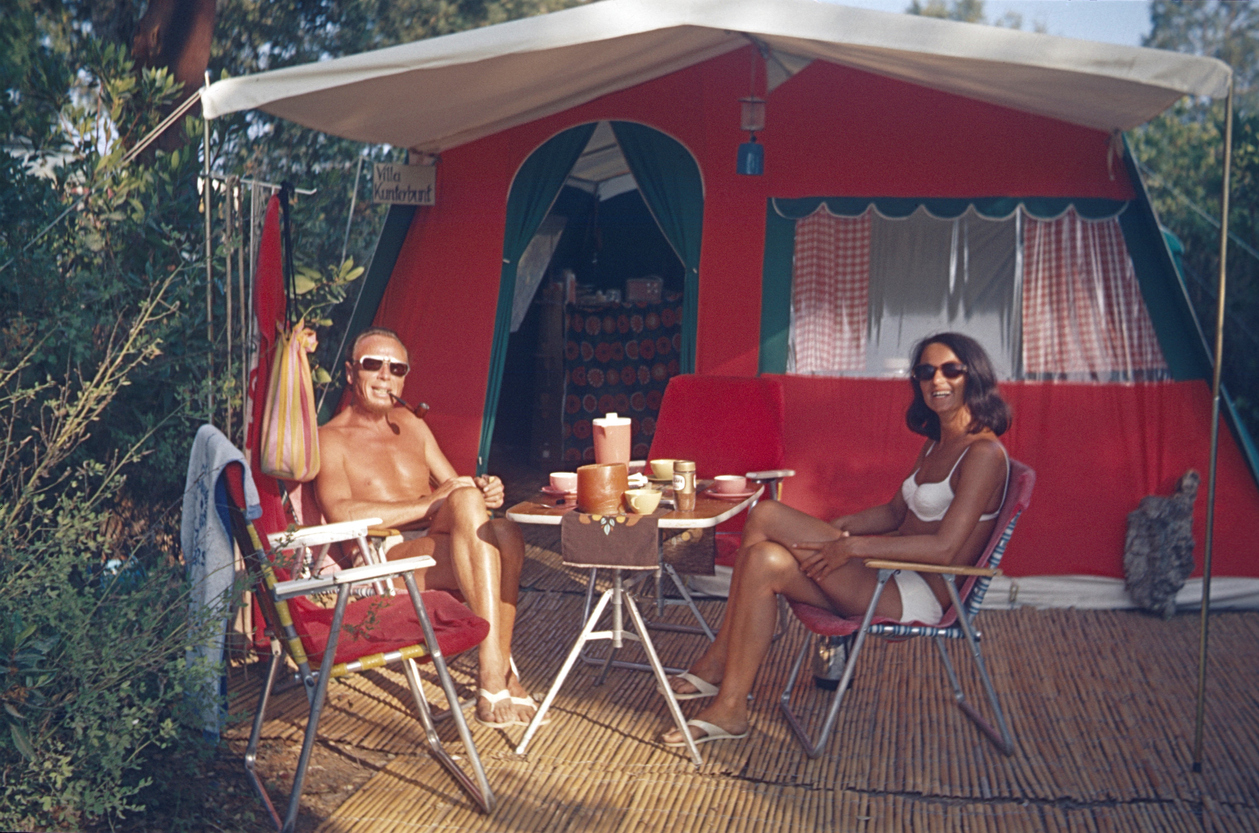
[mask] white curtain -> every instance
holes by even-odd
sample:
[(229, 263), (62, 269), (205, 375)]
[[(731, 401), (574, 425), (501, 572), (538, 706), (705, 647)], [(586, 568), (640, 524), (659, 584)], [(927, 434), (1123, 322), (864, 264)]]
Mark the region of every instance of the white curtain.
[(954, 218), (936, 218), (921, 207), (904, 219), (884, 217), (871, 207), (857, 217), (834, 217), (823, 204), (814, 214), (797, 222), (793, 270), (792, 323), (788, 372), (882, 377), (904, 375), (912, 346), (919, 338), (943, 330), (959, 330), (977, 339), (988, 350), (1000, 378), (1123, 381), (1164, 378), (1168, 374), (1124, 243), (1118, 217), (1086, 221), (1072, 207), (1057, 219), (1041, 220), (1029, 216), (1022, 207), (1005, 218), (990, 219), (971, 209)]

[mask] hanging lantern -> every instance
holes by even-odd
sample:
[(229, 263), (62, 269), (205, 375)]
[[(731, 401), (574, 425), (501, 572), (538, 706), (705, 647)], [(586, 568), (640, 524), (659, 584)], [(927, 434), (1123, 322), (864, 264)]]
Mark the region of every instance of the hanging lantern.
[(753, 95), (740, 99), (741, 105), (741, 129), (746, 132), (755, 133), (764, 129), (765, 121), (765, 100)]
[(749, 141), (739, 145), (737, 159), (737, 174), (756, 176), (762, 175), (764, 167), (764, 147), (756, 142), (756, 133), (765, 127), (765, 100), (755, 95), (755, 60), (754, 58), (752, 90), (749, 96), (741, 99), (741, 129), (750, 133)]

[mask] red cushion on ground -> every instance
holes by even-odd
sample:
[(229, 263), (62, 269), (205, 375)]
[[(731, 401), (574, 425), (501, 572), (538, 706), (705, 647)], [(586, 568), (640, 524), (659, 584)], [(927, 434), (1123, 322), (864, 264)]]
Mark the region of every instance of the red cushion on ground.
[[(347, 607), (343, 628), (337, 647), (335, 663), (348, 662), (370, 654), (383, 653), (424, 642), (423, 634), (408, 594), (401, 593), (393, 597), (369, 597), (351, 602)], [(422, 596), (443, 655), (451, 657), (479, 644), (488, 634), (489, 624), (443, 590), (423, 591)], [(322, 656), (334, 612), (331, 607), (323, 608), (302, 597), (288, 602), (305, 651), (314, 659)]]

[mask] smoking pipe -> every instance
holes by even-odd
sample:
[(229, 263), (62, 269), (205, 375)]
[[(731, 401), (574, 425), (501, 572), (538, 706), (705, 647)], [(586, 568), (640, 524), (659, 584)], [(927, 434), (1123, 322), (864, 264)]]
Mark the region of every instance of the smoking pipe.
[(411, 406), (408, 402), (395, 394), (390, 394), (396, 404), (401, 406), (412, 412), (418, 419), (424, 419), (430, 409), (427, 403), (422, 402), (415, 406)]

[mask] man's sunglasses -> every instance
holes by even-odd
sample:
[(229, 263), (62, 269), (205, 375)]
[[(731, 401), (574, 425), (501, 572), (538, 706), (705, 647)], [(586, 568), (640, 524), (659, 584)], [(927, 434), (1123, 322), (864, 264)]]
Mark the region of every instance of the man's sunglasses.
[(914, 367), (912, 373), (914, 378), (921, 382), (932, 381), (938, 368), (945, 378), (951, 380), (959, 378), (967, 373), (967, 367), (960, 362), (950, 361), (943, 364), (938, 367), (927, 363), (920, 364)]
[(409, 371), (409, 363), (397, 361), (385, 356), (364, 356), (354, 361), (360, 368), (368, 372), (378, 372), (387, 362), (391, 374), (396, 377), (405, 377)]

